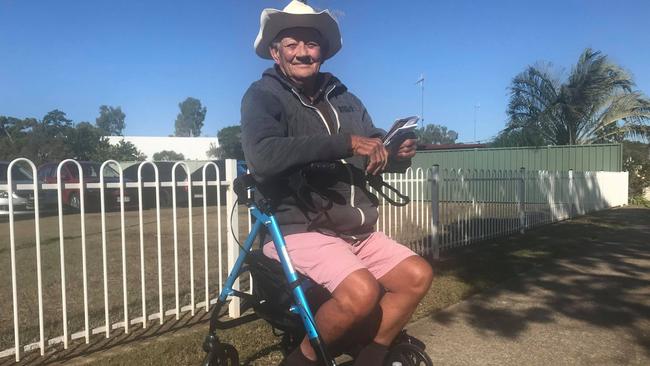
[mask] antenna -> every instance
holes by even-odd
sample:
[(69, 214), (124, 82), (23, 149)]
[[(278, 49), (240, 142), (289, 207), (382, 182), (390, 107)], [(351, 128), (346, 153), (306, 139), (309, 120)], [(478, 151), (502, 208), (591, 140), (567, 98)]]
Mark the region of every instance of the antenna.
[(424, 127), (424, 83), (425, 79), (423, 74), (421, 74), (419, 79), (417, 80), (415, 84), (420, 84), (421, 88), (421, 112), (420, 119), (421, 127)]
[(478, 111), (480, 108), (480, 104), (477, 103), (474, 107), (474, 141), (477, 141), (476, 133), (477, 115)]

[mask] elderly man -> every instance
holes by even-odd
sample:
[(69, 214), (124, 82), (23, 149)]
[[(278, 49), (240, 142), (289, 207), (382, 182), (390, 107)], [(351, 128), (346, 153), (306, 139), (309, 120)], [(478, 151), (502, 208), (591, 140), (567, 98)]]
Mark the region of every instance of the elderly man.
[[(380, 139), (385, 131), (375, 128), (363, 104), (332, 74), (319, 72), (321, 65), (341, 49), (341, 38), (338, 24), (328, 11), (316, 12), (306, 4), (294, 0), (282, 10), (266, 9), (262, 12), (260, 30), (255, 43), (255, 50), (260, 57), (273, 60), (275, 64), (264, 72), (261, 79), (251, 85), (242, 100), (241, 115), (243, 148), (249, 168), (259, 184), (257, 192), (272, 202), (276, 216), (286, 240), (288, 253), (295, 268), (330, 291), (332, 298), (321, 306), (315, 316), (318, 328), (326, 344), (332, 344), (349, 334), (373, 314), (381, 314), (372, 339), (357, 356), (355, 365), (381, 365), (389, 345), (407, 322), (432, 282), (432, 271), (427, 262), (407, 248), (374, 229), (378, 214), (376, 197), (367, 190), (366, 177), (408, 165), (415, 152), (416, 141), (408, 138), (389, 154)], [(298, 348), (284, 360), (286, 365), (316, 365), (316, 355), (306, 338)], [(340, 162), (327, 171), (307, 170), (311, 162)], [(278, 259), (274, 246), (269, 242), (262, 248), (266, 256)]]

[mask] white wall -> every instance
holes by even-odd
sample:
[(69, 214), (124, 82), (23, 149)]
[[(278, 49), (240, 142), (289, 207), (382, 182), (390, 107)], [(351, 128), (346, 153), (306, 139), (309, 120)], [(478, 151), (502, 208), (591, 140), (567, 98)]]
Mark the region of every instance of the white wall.
[(145, 136), (108, 136), (109, 142), (114, 145), (118, 144), (120, 140), (130, 142), (136, 146), (136, 148), (147, 156), (147, 160), (152, 160), (154, 154), (164, 150), (170, 150), (182, 154), (186, 160), (207, 160), (211, 158), (206, 154), (212, 142), (218, 147), (218, 141), (217, 137), (167, 137)]
[(623, 206), (628, 204), (628, 181), (629, 177), (628, 172), (619, 172), (595, 171), (593, 172), (574, 172), (574, 196), (572, 197), (573, 205), (578, 214), (583, 214), (604, 209), (611, 207)]

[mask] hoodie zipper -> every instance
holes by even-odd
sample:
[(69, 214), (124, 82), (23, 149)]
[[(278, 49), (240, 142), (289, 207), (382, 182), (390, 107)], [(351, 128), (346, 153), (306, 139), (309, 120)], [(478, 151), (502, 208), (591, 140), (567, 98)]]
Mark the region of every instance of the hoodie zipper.
[[(365, 215), (361, 209), (355, 206), (355, 192), (356, 188), (354, 184), (354, 179), (353, 175), (352, 170), (349, 165), (345, 159), (341, 159), (345, 166), (350, 178), (351, 186), (350, 198), (351, 206), (356, 209), (359, 213), (361, 217), (361, 225), (363, 226), (365, 223)], [(336, 110), (332, 104), (329, 99), (329, 95), (333, 88), (328, 92), (326, 93), (325, 98), (326, 102), (327, 102), (334, 113), (337, 123), (338, 130), (340, 131), (340, 123), (339, 116)]]
[[(304, 106), (312, 109), (316, 111), (320, 117), (326, 128), (329, 135), (333, 135), (324, 117), (318, 108), (315, 107), (307, 104), (304, 102), (295, 89), (291, 88), (292, 91)], [(328, 93), (332, 91), (335, 87), (335, 85)]]
[[(354, 179), (352, 171), (349, 165), (345, 159), (339, 160), (343, 163), (349, 175), (350, 181), (350, 201), (351, 207), (355, 208), (359, 212), (361, 219), (361, 226), (365, 225), (365, 215), (362, 210), (355, 206), (355, 190)], [(329, 134), (332, 135), (332, 133), (327, 122), (322, 114), (318, 108), (309, 105), (305, 103), (295, 89), (291, 88), (292, 91), (304, 106), (313, 109), (317, 112), (325, 126)], [(336, 110), (329, 100), (329, 96), (332, 91), (337, 87), (334, 85), (326, 92), (325, 97), (326, 102), (328, 103), (335, 116), (337, 124), (337, 133), (339, 132), (341, 127), (340, 124), (339, 116)], [(356, 239), (353, 235), (352, 237)]]

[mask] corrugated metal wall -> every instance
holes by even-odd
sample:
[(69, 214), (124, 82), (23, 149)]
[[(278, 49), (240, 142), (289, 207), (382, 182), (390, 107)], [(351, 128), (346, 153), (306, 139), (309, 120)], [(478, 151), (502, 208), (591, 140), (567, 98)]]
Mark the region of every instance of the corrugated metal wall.
[(437, 163), (443, 169), (499, 169), (514, 170), (523, 167), (530, 170), (566, 171), (570, 169), (577, 171), (622, 171), (622, 144), (599, 144), (597, 145), (578, 145), (510, 148), (485, 148), (461, 150), (448, 150), (418, 151), (413, 160), (413, 167), (428, 168)]

